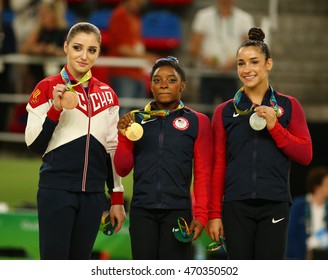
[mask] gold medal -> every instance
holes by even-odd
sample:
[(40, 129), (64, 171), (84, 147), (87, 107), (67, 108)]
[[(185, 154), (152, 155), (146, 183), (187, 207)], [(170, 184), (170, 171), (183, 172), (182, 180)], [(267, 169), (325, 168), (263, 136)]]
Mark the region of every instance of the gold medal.
[(62, 95), (61, 102), (61, 106), (66, 109), (69, 110), (76, 108), (76, 107), (78, 104), (78, 97), (76, 93), (71, 91), (67, 91)]
[(266, 122), (265, 118), (264, 118), (260, 116), (256, 113), (253, 113), (249, 119), (249, 123), (252, 128), (253, 129), (257, 131), (264, 129), (266, 126)]
[(130, 125), (130, 126), (126, 128), (125, 133), (126, 137), (130, 140), (132, 141), (136, 141), (140, 139), (143, 135), (143, 127), (138, 123), (135, 122)]

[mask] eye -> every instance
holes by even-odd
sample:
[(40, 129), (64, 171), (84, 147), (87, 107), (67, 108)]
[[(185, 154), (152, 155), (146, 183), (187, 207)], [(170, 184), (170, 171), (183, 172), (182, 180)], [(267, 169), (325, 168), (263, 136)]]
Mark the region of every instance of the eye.
[(178, 80), (175, 78), (171, 78), (167, 80), (169, 81), (167, 82), (172, 83), (174, 83)]
[(239, 63), (238, 61), (238, 66), (242, 66), (246, 64), (245, 63), (241, 61)]
[(93, 54), (97, 52), (97, 49), (95, 48), (91, 48), (90, 47), (89, 52)]
[(74, 50), (79, 51), (82, 49), (81, 46), (77, 45), (74, 45), (73, 48)]
[(252, 64), (258, 64), (260, 62), (258, 61), (252, 61)]
[(152, 83), (156, 84), (160, 83), (161, 80), (158, 78), (154, 78), (152, 81)]

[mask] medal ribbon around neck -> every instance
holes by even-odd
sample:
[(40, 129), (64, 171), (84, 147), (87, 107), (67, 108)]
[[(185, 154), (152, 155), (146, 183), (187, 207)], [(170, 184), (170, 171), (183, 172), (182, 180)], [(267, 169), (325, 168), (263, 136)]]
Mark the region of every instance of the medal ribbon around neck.
[[(238, 109), (237, 107), (239, 102), (240, 102), (242, 95), (244, 91), (244, 87), (241, 87), (237, 92), (234, 97), (233, 100), (233, 104), (237, 113), (241, 115), (246, 115), (252, 112), (255, 107), (260, 106), (258, 105), (253, 103), (251, 107), (248, 109), (244, 111)], [(269, 89), (270, 88), (271, 95), (270, 96), (270, 106), (275, 112), (278, 117), (280, 113), (280, 112), (276, 99), (273, 92), (273, 89), (270, 85)]]
[[(171, 110), (167, 109), (161, 110), (151, 110), (152, 106), (152, 102), (149, 103), (145, 106), (144, 111), (138, 110), (133, 110), (129, 112), (131, 116), (136, 113), (141, 115), (143, 118), (143, 120), (147, 120), (151, 118), (151, 116), (166, 116), (170, 114), (172, 112), (183, 108), (185, 106), (184, 105), (181, 100), (179, 104), (175, 109)], [(140, 139), (143, 135), (143, 128), (141, 124), (134, 122), (129, 126), (127, 127), (125, 131), (125, 135), (128, 139), (132, 141), (136, 141)]]
[(156, 110), (152, 110), (152, 106), (153, 102), (150, 102), (145, 106), (143, 111), (141, 110), (136, 110), (130, 111), (130, 113), (131, 115), (135, 113), (140, 114), (143, 118), (143, 120), (146, 120), (151, 118), (151, 116), (160, 116), (162, 117), (167, 116), (171, 113), (177, 110), (184, 108), (184, 103), (180, 100), (179, 104), (176, 108), (172, 109), (166, 109)]
[(69, 76), (65, 68), (63, 68), (60, 73), (63, 81), (64, 81), (65, 84), (70, 90), (71, 91), (75, 93), (74, 87), (83, 83), (89, 80), (92, 76), (91, 70), (88, 70), (83, 76), (76, 84), (72, 84), (69, 78)]

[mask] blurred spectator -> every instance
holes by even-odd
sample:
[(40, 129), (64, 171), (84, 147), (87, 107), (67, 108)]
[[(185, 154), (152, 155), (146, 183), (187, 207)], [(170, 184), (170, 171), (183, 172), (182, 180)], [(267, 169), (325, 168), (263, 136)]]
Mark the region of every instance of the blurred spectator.
[(307, 194), (299, 197), (295, 199), (291, 208), (290, 219), (288, 234), (288, 240), (286, 257), (289, 259), (315, 259), (322, 258), (327, 259), (328, 255), (328, 167), (324, 166), (319, 166), (311, 169), (308, 174), (306, 179), (307, 189)]
[(63, 46), (65, 39), (67, 31), (67, 24), (65, 20), (65, 11), (62, 5), (63, 1), (56, 0), (52, 2), (46, 1), (41, 4), (38, 11), (38, 23), (36, 24), (32, 33), (22, 45), (21, 48), (21, 52), (26, 54), (47, 55), (62, 56), (64, 55)]
[(235, 61), (236, 55), (235, 51), (243, 41), (247, 39), (248, 30), (254, 26), (254, 19), (250, 14), (236, 7), (234, 0), (213, 0), (213, 5), (202, 9), (197, 12), (192, 23), (192, 32), (189, 51), (193, 57), (197, 58), (197, 66), (200, 67), (201, 73), (199, 102), (212, 105), (217, 97), (224, 101), (232, 98), (231, 93), (238, 91), (238, 79), (235, 73)]
[(38, 7), (42, 0), (10, 0), (9, 2), (11, 10), (14, 12), (14, 17), (12, 25), (15, 35), (17, 46), (18, 51), (21, 46), (27, 39), (29, 37), (38, 21)]
[[(59, 0), (53, 1), (45, 1), (40, 4), (38, 12), (38, 22), (34, 28), (33, 32), (21, 46), (21, 53), (26, 54), (35, 55), (64, 56), (63, 45), (66, 38), (67, 30), (67, 24), (65, 20), (65, 5), (64, 7), (65, 1)], [(44, 65), (31, 65), (30, 68), (33, 76), (31, 85), (27, 86), (33, 89), (37, 82), (46, 76), (45, 72)]]
[[(142, 39), (142, 32), (141, 11), (147, 1), (145, 0), (123, 0), (113, 11), (109, 23), (108, 35), (109, 41), (106, 47), (109, 56), (123, 57), (140, 58), (148, 59), (150, 64), (153, 64), (157, 58), (156, 55), (146, 52)], [(117, 97), (142, 98), (147, 97), (145, 81), (146, 81), (146, 74), (143, 68), (119, 67), (112, 67), (109, 72), (109, 78), (111, 85), (119, 96)], [(126, 112), (121, 111), (121, 115)]]
[[(33, 4), (38, 8), (37, 21), (34, 26), (32, 32), (27, 36), (26, 40), (18, 45), (20, 53), (32, 55), (64, 56), (63, 47), (67, 32), (67, 24), (65, 20), (66, 5), (66, 1), (62, 0), (45, 0), (41, 1), (33, 1)], [(19, 93), (29, 92), (33, 90), (37, 83), (45, 77), (49, 72), (48, 64), (32, 64), (25, 67), (19, 64), (16, 68), (20, 79), (17, 83), (17, 89)], [(8, 126), (10, 132), (24, 132), (27, 118), (27, 113), (25, 109), (26, 104), (17, 104), (14, 109), (13, 113)], [(52, 69), (52, 72), (59, 72), (60, 69)]]
[[(1, 14), (0, 21), (0, 55), (14, 53), (16, 52), (16, 42), (13, 30), (10, 22), (5, 22), (3, 17), (3, 13), (4, 3), (0, 0), (0, 16)], [(9, 93), (14, 91), (14, 81), (13, 68), (11, 64), (4, 63), (6, 64), (0, 65), (0, 93)], [(7, 126), (9, 108), (8, 104), (0, 102), (0, 120), (1, 118), (0, 127), (0, 131), (6, 130)]]

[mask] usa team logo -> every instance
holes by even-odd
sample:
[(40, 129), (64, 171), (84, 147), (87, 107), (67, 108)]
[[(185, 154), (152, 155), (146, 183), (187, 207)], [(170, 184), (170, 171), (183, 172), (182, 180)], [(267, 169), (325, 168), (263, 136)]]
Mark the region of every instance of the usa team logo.
[(284, 113), (284, 109), (283, 108), (279, 106), (278, 108), (278, 112), (277, 117), (281, 117)]
[(186, 118), (180, 117), (173, 120), (173, 126), (177, 129), (182, 131), (187, 129), (189, 126), (189, 122)]

